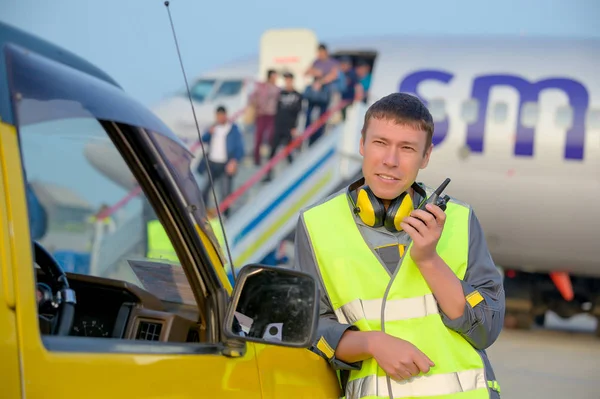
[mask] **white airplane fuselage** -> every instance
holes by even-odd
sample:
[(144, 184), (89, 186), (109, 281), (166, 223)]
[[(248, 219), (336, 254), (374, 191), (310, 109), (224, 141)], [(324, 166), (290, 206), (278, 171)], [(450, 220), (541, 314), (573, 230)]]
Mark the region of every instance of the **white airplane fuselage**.
[[(532, 38), (424, 38), (401, 37), (352, 40), (329, 44), (330, 54), (375, 52), (369, 103), (397, 90), (417, 94), (429, 107), (435, 119), (434, 148), (429, 166), (420, 172), (418, 179), (435, 188), (447, 177), (452, 179), (445, 193), (472, 205), (482, 225), (494, 261), (504, 269), (545, 274), (562, 270), (580, 278), (600, 278), (600, 264), (595, 251), (600, 241), (600, 207), (595, 203), (600, 193), (600, 40)], [(158, 116), (168, 121), (186, 120), (192, 117), (188, 107), (179, 113), (160, 114), (165, 104), (156, 107)], [(247, 62), (245, 76), (255, 74), (258, 68)], [(293, 56), (293, 45), (288, 52)]]
[[(600, 114), (600, 78), (596, 70), (600, 60), (600, 42), (553, 41), (518, 39), (507, 41), (477, 39), (466, 43), (458, 40), (430, 41), (404, 45), (390, 43), (394, 51), (382, 51), (373, 70), (372, 100), (394, 91), (414, 92), (431, 105), (444, 103), (445, 117), (437, 117), (432, 158), (428, 167), (418, 177), (433, 186), (450, 177), (447, 193), (472, 205), (484, 228), (494, 260), (501, 266), (539, 272), (562, 271), (600, 277), (600, 262), (594, 252), (600, 236), (597, 225), (600, 221), (600, 208), (594, 205), (594, 199), (600, 197), (600, 121), (587, 122)], [(537, 116), (532, 106), (537, 105)]]

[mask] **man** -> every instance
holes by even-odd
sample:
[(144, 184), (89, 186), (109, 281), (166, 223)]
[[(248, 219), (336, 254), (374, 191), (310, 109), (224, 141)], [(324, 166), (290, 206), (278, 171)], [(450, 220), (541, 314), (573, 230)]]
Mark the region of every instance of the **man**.
[(312, 273), (321, 283), (321, 300), (318, 336), (314, 349), (336, 369), (347, 399), (366, 397), (392, 398), (499, 398), (499, 387), (485, 351), (497, 338), (503, 325), (505, 303), (501, 277), (488, 251), (482, 229), (472, 208), (452, 198), (445, 211), (434, 205), (427, 205), (425, 210), (415, 210), (433, 190), (415, 182), (419, 170), (427, 167), (432, 151), (433, 120), (430, 113), (416, 97), (396, 92), (375, 102), (366, 112), (360, 143), (364, 181), (360, 180), (301, 213), (296, 231), (295, 268)]
[(361, 60), (357, 63), (356, 72), (359, 79), (360, 89), (358, 95), (365, 104), (368, 102), (368, 97), (371, 84), (371, 78), (372, 76), (371, 71), (371, 67), (366, 61)]
[(341, 110), (342, 120), (346, 120), (346, 116), (348, 107), (353, 103), (357, 96), (357, 90), (361, 90), (362, 86), (359, 82), (358, 76), (355, 70), (353, 69), (352, 60), (350, 57), (345, 56), (340, 59), (340, 68), (344, 75), (345, 83), (345, 89), (341, 93), (341, 100), (350, 102), (345, 106)]
[[(306, 113), (306, 123), (305, 128), (307, 128), (314, 122), (312, 119), (313, 110), (318, 107), (319, 118), (325, 113), (329, 105), (332, 95), (335, 90), (334, 82), (338, 79), (338, 73), (340, 70), (338, 61), (334, 58), (330, 57), (326, 44), (319, 44), (317, 52), (317, 58), (313, 63), (311, 67), (305, 72), (305, 76), (309, 76), (313, 77), (313, 84), (307, 87), (305, 93), (305, 97), (308, 103)], [(312, 146), (323, 134), (325, 130), (325, 123), (309, 138), (309, 146)]]
[[(219, 106), (216, 111), (216, 122), (202, 137), (202, 141), (209, 143), (210, 147), (207, 156), (208, 160), (202, 160), (199, 164), (197, 170), (199, 174), (203, 174), (206, 170), (206, 164), (208, 163), (213, 180), (216, 183), (219, 179), (223, 180), (222, 198), (224, 198), (231, 193), (233, 178), (237, 172), (238, 165), (241, 161), (244, 155), (243, 138), (236, 124), (228, 121), (227, 112), (224, 106)], [(207, 179), (202, 194), (205, 205), (207, 203), (210, 190), (210, 180)], [(228, 215), (228, 209), (223, 214)]]
[[(295, 133), (299, 114), (302, 106), (302, 96), (294, 87), (294, 77), (292, 73), (284, 72), (285, 85), (278, 98), (277, 111), (275, 117), (275, 126), (273, 138), (271, 145), (271, 151), (269, 159), (273, 158), (277, 150), (280, 145), (285, 146), (289, 145)], [(265, 178), (266, 181), (270, 180), (272, 175), (272, 168), (267, 174)], [(290, 164), (293, 159), (291, 153), (287, 157)]]
[(255, 166), (260, 166), (261, 162), (260, 148), (264, 141), (270, 143), (272, 140), (274, 125), (274, 121), (280, 88), (276, 84), (277, 78), (277, 74), (275, 70), (267, 70), (267, 81), (258, 85), (256, 90), (252, 94), (249, 101), (250, 105), (255, 109), (256, 115), (254, 157)]
[(326, 44), (319, 44), (317, 51), (317, 58), (305, 73), (305, 76), (311, 76), (316, 78), (320, 78), (322, 84), (326, 87), (331, 83), (336, 80), (338, 76), (339, 64), (335, 58), (330, 57)]
[[(310, 122), (310, 117), (312, 114), (312, 110), (316, 107), (320, 108), (319, 115), (320, 119), (326, 111), (331, 99), (331, 91), (324, 87), (321, 81), (321, 78), (315, 77), (313, 83), (306, 86), (302, 97), (307, 100), (308, 105), (307, 108), (307, 120), (305, 128), (307, 130), (312, 123), (316, 123), (317, 121)], [(325, 132), (325, 126), (327, 121), (325, 120), (308, 139), (308, 144), (310, 148)]]

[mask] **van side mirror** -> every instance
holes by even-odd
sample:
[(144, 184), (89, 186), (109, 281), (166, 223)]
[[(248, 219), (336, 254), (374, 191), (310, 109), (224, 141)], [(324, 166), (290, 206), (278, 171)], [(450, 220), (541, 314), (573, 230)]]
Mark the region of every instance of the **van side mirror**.
[(238, 340), (256, 342), (289, 347), (306, 348), (310, 347), (315, 339), (318, 317), (318, 287), (315, 279), (309, 274), (284, 268), (259, 265), (247, 265), (241, 269), (225, 316), (224, 333), (226, 337)]

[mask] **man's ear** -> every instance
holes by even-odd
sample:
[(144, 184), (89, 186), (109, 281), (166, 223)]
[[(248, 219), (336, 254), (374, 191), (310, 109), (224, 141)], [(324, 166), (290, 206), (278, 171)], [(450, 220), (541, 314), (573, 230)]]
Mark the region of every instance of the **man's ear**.
[(433, 144), (430, 144), (429, 148), (426, 151), (423, 158), (421, 165), (421, 169), (425, 169), (427, 167), (433, 148)]
[(364, 157), (364, 139), (362, 135), (361, 136), (359, 148), (359, 151), (360, 155)]

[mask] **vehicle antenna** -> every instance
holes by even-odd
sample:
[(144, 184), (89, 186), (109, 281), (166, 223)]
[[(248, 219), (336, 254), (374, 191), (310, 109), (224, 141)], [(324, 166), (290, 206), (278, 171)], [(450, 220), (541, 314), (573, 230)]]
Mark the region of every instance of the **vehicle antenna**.
[(203, 162), (207, 162), (207, 170), (214, 201), (216, 205), (218, 216), (220, 223), (231, 268), (234, 284), (236, 280), (235, 270), (228, 242), (227, 236), (225, 232), (224, 225), (215, 192), (213, 179), (208, 163), (204, 146), (203, 144), (198, 122), (193, 104), (191, 95), (182, 59), (174, 26), (169, 7), (169, 1), (165, 1), (164, 4), (167, 10), (170, 22), (180, 64), (185, 84), (197, 131), (199, 142), (201, 146), (203, 155)]

